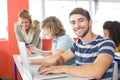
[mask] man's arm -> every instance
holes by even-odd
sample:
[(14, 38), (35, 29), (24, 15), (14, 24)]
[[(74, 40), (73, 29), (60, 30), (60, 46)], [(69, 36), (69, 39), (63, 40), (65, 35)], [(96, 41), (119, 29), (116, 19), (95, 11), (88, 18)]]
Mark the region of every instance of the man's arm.
[[(48, 67), (47, 65), (47, 68), (43, 67), (44, 68), (40, 69), (39, 73), (41, 74), (56, 73), (66, 73), (74, 76), (81, 77), (91, 78), (96, 79), (100, 79), (106, 71), (111, 64), (113, 60), (112, 56), (111, 56), (107, 54), (100, 54), (93, 63), (87, 65), (81, 66), (50, 66)], [(60, 63), (65, 62), (69, 59), (66, 59), (71, 57), (69, 55), (68, 57), (66, 56), (70, 53), (65, 53), (67, 54), (63, 54), (62, 56), (63, 57), (58, 59), (62, 59), (65, 60), (60, 62), (57, 64), (62, 64)]]
[(83, 66), (72, 67), (70, 66), (63, 67), (64, 74), (65, 73), (66, 73), (79, 77), (85, 77), (89, 78), (100, 79), (106, 71), (111, 64), (113, 60), (113, 59), (110, 55), (106, 54), (102, 54), (98, 56), (94, 62), (94, 63)]
[(58, 59), (57, 59), (55, 64), (57, 65), (61, 65), (66, 63), (73, 58), (74, 58), (74, 54), (73, 54), (68, 50), (66, 51), (62, 54), (61, 53), (61, 57), (60, 55)]
[[(52, 54), (49, 56), (47, 56), (43, 58), (38, 58), (34, 59), (33, 57), (33, 59), (29, 59), (29, 63), (32, 64), (40, 64), (47, 63), (51, 63), (51, 64), (55, 62), (56, 60), (64, 51), (60, 50), (56, 50), (56, 51), (53, 56)], [(43, 52), (42, 54), (44, 54)]]

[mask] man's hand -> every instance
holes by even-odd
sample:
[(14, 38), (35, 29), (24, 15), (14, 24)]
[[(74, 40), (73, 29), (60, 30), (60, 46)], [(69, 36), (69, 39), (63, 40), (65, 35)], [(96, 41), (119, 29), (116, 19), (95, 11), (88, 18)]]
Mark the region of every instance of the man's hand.
[(38, 69), (38, 73), (41, 74), (45, 74), (58, 73), (64, 73), (62, 70), (62, 66), (53, 66), (53, 64), (42, 64), (40, 68)]

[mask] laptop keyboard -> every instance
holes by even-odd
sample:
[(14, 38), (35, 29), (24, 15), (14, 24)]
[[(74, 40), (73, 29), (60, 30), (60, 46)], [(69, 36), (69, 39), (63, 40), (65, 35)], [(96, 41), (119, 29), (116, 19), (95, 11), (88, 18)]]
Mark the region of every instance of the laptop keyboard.
[(33, 78), (33, 80), (55, 80), (59, 78), (67, 78), (68, 76), (68, 74), (55, 74), (41, 75), (37, 73), (39, 72), (37, 72), (39, 67), (41, 66), (39, 65), (32, 65), (30, 66)]
[(40, 78), (40, 74), (38, 74), (38, 71), (37, 73), (39, 66), (40, 65), (32, 65), (30, 66), (31, 68), (32, 75), (34, 80), (39, 80)]

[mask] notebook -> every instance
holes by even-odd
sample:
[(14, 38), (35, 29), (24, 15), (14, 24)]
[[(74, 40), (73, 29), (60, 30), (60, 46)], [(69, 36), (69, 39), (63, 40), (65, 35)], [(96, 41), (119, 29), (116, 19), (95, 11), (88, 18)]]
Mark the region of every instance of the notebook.
[(42, 75), (38, 74), (37, 71), (40, 66), (41, 65), (30, 65), (28, 59), (26, 48), (26, 46), (24, 42), (18, 42), (18, 46), (20, 53), (20, 57), (22, 62), (23, 68), (24, 66), (24, 71), (29, 79), (30, 80), (53, 80), (59, 78), (67, 78), (68, 76), (68, 74), (54, 74)]

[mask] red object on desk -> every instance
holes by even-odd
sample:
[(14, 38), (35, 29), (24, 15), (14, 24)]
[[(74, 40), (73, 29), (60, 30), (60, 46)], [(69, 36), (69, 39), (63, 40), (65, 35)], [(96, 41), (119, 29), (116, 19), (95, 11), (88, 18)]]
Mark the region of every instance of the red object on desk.
[(42, 39), (42, 50), (51, 50), (52, 44), (52, 39)]
[[(42, 50), (51, 50), (52, 44), (52, 39), (42, 39)], [(79, 39), (77, 38), (73, 38), (74, 41), (75, 39), (75, 41)]]

